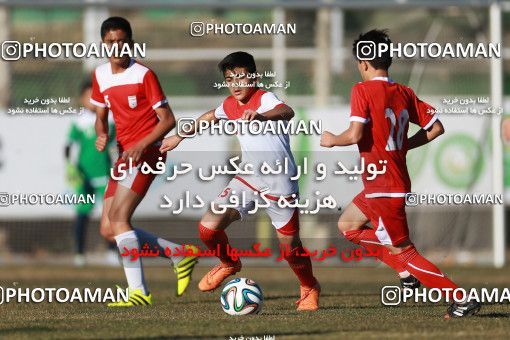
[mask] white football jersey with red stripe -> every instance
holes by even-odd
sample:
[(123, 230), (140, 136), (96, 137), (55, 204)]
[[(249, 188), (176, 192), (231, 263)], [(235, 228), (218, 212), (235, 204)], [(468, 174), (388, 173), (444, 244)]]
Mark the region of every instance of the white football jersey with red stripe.
[[(243, 164), (253, 164), (253, 170), (258, 174), (250, 176), (242, 176), (250, 185), (260, 190), (268, 189), (272, 195), (289, 195), (294, 193), (298, 193), (298, 184), (296, 180), (289, 179), (296, 175), (297, 168), (291, 151), (290, 144), (289, 135), (285, 133), (277, 134), (272, 133), (260, 134), (238, 133), (237, 136), (241, 147)], [(227, 97), (223, 102), (215, 111), (215, 117), (219, 119), (234, 120), (238, 120), (246, 110), (253, 110), (262, 115), (267, 112), (284, 103), (280, 100), (272, 93), (257, 89), (246, 104), (240, 105), (236, 99), (232, 96)], [(263, 162), (267, 162), (272, 168), (276, 169), (278, 163), (283, 167), (286, 162), (288, 172), (275, 175), (266, 175), (262, 174), (257, 170), (261, 168)], [(276, 125), (277, 121), (263, 121), (261, 125), (269, 124), (273, 125), (272, 131), (278, 131)], [(286, 121), (281, 123), (286, 124), (290, 123)]]
[(116, 130), (117, 141), (121, 150), (126, 150), (138, 142), (153, 130), (159, 120), (154, 110), (167, 102), (158, 80), (156, 76), (152, 70), (132, 59), (127, 69), (120, 73), (113, 74), (109, 62), (98, 66), (92, 76), (92, 93), (90, 103), (100, 107), (108, 107), (113, 114)]

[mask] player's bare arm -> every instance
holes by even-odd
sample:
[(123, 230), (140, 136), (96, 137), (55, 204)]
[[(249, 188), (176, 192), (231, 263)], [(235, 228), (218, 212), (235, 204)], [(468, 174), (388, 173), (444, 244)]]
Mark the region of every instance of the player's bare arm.
[[(168, 137), (164, 139), (160, 148), (160, 152), (163, 153), (170, 151), (176, 148), (185, 137), (176, 134)], [(195, 124), (191, 130), (185, 134), (192, 136), (195, 132), (197, 127), (196, 124), (201, 121), (214, 122), (218, 121), (214, 114), (214, 110), (210, 110), (199, 117), (195, 122)]]
[(340, 134), (336, 135), (328, 131), (324, 131), (321, 136), (320, 145), (324, 147), (330, 148), (336, 146), (345, 146), (352, 145), (358, 143), (361, 139), (363, 135), (364, 124), (360, 122), (350, 122), (349, 128)]
[(161, 139), (163, 137), (171, 130), (175, 127), (175, 118), (172, 111), (168, 105), (169, 104), (165, 104), (160, 107), (156, 108), (155, 111), (159, 119), (158, 123), (152, 131), (135, 145), (131, 148), (125, 151), (121, 157), (125, 160), (131, 158), (137, 163), (140, 159), (142, 154), (146, 147)]
[(413, 149), (421, 146), (430, 142), (436, 138), (444, 133), (444, 128), (442, 123), (437, 119), (428, 130), (421, 129), (414, 135), (408, 139), (408, 150)]
[(294, 116), (294, 111), (289, 106), (285, 105), (278, 105), (278, 106), (262, 114), (258, 113), (253, 110), (246, 110), (241, 117), (241, 119), (250, 121), (255, 120), (265, 121), (266, 120), (291, 120)]
[(108, 142), (108, 108), (96, 107), (96, 114), (95, 129), (97, 137), (95, 145), (97, 150), (100, 152), (104, 151)]

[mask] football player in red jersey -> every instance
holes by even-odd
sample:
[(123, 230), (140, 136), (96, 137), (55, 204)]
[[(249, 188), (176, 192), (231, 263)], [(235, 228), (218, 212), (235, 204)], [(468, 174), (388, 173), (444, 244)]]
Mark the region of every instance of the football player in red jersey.
[[(166, 248), (175, 249), (178, 245), (138, 228), (133, 228), (129, 220), (146, 193), (155, 177), (153, 173), (141, 173), (140, 168), (145, 161), (153, 170), (158, 162), (164, 162), (166, 157), (158, 152), (163, 138), (175, 125), (175, 119), (157, 78), (152, 70), (134, 60), (128, 54), (111, 56), (108, 62), (97, 67), (92, 76), (92, 88), (91, 103), (97, 106), (95, 127), (97, 136), (96, 147), (99, 152), (104, 151), (108, 138), (108, 112), (112, 112), (116, 128), (116, 134), (119, 150), (119, 158), (114, 167), (114, 172), (108, 183), (105, 193), (100, 228), (101, 235), (108, 240), (115, 240), (121, 253), (130, 252), (134, 249), (138, 250), (147, 244), (151, 249), (158, 249), (160, 256), (167, 257)], [(129, 300), (116, 302), (108, 305), (114, 307), (127, 307), (152, 304), (152, 296), (149, 292), (144, 279), (141, 257), (123, 256), (122, 261), (129, 288)], [(101, 24), (101, 40), (109, 46), (117, 43), (118, 51), (123, 51), (123, 44), (133, 45), (131, 26), (126, 19), (119, 17), (110, 17)], [(171, 261), (178, 278), (177, 287), (177, 296), (181, 295), (189, 284), (191, 273), (197, 261), (197, 256), (172, 256)], [(126, 172), (119, 171), (121, 165), (128, 167)], [(195, 252), (197, 247), (185, 246)]]
[[(406, 154), (408, 150), (419, 147), (433, 140), (443, 133), (444, 129), (433, 107), (420, 100), (410, 88), (392, 81), (389, 77), (388, 70), (392, 62), (389, 46), (392, 42), (384, 30), (372, 30), (359, 36), (353, 45), (353, 52), (357, 60), (357, 66), (363, 81), (352, 87), (351, 102), (350, 127), (337, 136), (326, 130), (321, 137), (321, 146), (326, 147), (357, 145), (361, 156), (365, 162), (379, 164), (378, 161), (387, 161), (385, 174), (368, 181), (366, 174), (362, 175), (364, 190), (356, 196), (340, 217), (338, 224), (339, 229), (347, 239), (356, 244), (378, 251), (381, 260), (399, 273), (403, 287), (416, 288), (420, 282), (428, 287), (441, 289), (450, 292), (459, 287), (444, 275), (436, 266), (420, 255), (410, 239), (405, 210), (405, 195), (411, 192), (411, 184), (406, 163)], [(478, 313), (481, 304), (473, 300), (460, 303), (454, 302), (448, 309), (445, 317), (461, 317)], [(411, 137), (407, 138), (409, 122), (420, 126), (421, 130)], [(362, 53), (370, 54), (370, 58), (358, 55)], [(388, 45), (385, 53), (379, 53), (385, 50), (381, 45)], [(372, 223), (374, 229), (367, 226), (368, 221)]]
[[(285, 258), (300, 282), (300, 299), (296, 302), (298, 311), (318, 310), (319, 306), (320, 285), (313, 274), (310, 256), (301, 256), (304, 252), (299, 234), (299, 213), (297, 208), (282, 208), (276, 203), (280, 197), (293, 201), (298, 193), (298, 181), (291, 179), (296, 173), (296, 165), (290, 147), (289, 137), (287, 133), (270, 133), (260, 134), (238, 133), (237, 136), (241, 147), (243, 163), (251, 165), (253, 169), (259, 169), (264, 161), (272, 165), (288, 163), (289, 173), (274, 176), (264, 175), (256, 171), (254, 175), (236, 175), (212, 204), (217, 205), (228, 203), (231, 196), (237, 196), (239, 202), (246, 201), (236, 207), (230, 207), (221, 213), (215, 212), (210, 209), (202, 218), (199, 224), (200, 238), (210, 250), (216, 250), (219, 246), (220, 252), (216, 256), (220, 259), (220, 263), (207, 273), (198, 284), (201, 291), (210, 291), (216, 289), (225, 279), (241, 270), (241, 261), (232, 259), (227, 253), (229, 242), (225, 230), (231, 223), (244, 217), (252, 210), (262, 191), (270, 203), (266, 210), (276, 231), (280, 244), (289, 250), (285, 252)], [(276, 121), (283, 121), (286, 125), (294, 115), (294, 111), (272, 93), (258, 88), (256, 78), (252, 77), (257, 72), (253, 55), (240, 51), (229, 54), (218, 65), (226, 81), (231, 95), (224, 100), (222, 104), (199, 117), (198, 121), (217, 122), (221, 119), (235, 121), (261, 121), (264, 126), (270, 125), (275, 126)], [(178, 146), (185, 138), (178, 135), (166, 137), (161, 148), (162, 153), (171, 150)], [(190, 136), (193, 131), (186, 131)], [(245, 193), (246, 200), (242, 198)]]

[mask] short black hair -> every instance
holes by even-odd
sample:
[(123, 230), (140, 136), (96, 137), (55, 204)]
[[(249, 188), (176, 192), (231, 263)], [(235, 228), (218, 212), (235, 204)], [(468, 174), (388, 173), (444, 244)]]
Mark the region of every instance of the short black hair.
[(87, 90), (91, 88), (92, 88), (92, 82), (89, 80), (85, 80), (81, 83), (80, 90), (80, 95), (81, 95)]
[(251, 54), (242, 51), (238, 51), (230, 54), (225, 57), (218, 65), (219, 70), (224, 74), (226, 70), (232, 70), (237, 67), (242, 67), (246, 68), (249, 73), (256, 73), (256, 66), (254, 58)]
[(121, 29), (120, 30), (124, 31), (129, 39), (132, 40), (132, 30), (129, 21), (122, 17), (115, 16), (107, 19), (102, 23), (100, 32), (101, 34), (101, 38), (105, 38), (104, 37), (108, 31)]
[[(356, 59), (360, 60), (357, 54), (359, 53), (358, 43), (366, 41), (375, 43), (376, 46), (380, 46), (381, 44), (385, 44), (390, 45), (391, 41), (388, 35), (388, 29), (374, 29), (362, 34), (360, 34), (358, 38), (354, 41), (353, 46), (353, 53)], [(392, 59), (389, 46), (388, 45), (388, 49), (379, 56), (379, 53), (375, 54), (375, 58), (371, 60), (367, 60), (372, 67), (379, 69), (388, 70), (392, 63)]]

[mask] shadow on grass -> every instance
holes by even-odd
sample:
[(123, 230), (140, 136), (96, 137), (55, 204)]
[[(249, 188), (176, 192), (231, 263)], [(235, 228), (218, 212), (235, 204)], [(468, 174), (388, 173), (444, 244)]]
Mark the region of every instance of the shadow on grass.
[[(187, 305), (201, 303), (217, 303), (217, 297), (212, 293), (206, 293), (211, 294), (205, 298), (207, 299), (182, 300), (176, 299), (172, 299), (170, 302), (174, 305)], [(353, 297), (364, 297), (381, 296), (377, 293), (351, 293), (347, 294), (329, 293), (321, 293), (321, 298), (332, 297), (344, 298)], [(264, 299), (266, 301), (272, 301), (286, 299), (293, 299), (297, 300), (299, 297), (299, 292), (296, 292), (296, 294), (274, 295), (265, 296)], [(220, 291), (218, 289), (218, 298), (219, 298)]]
[[(368, 297), (375, 296), (379, 297), (381, 295), (378, 293), (353, 293), (346, 294), (330, 293), (321, 293), (320, 296), (321, 298), (330, 297), (346, 298), (351, 297)], [(270, 300), (268, 301), (274, 300), (298, 298), (298, 294), (291, 294), (287, 295), (277, 295), (267, 296), (263, 298), (266, 300)]]
[[(152, 336), (136, 337), (131, 337), (128, 339), (149, 339), (153, 340), (162, 339), (223, 339), (231, 337), (236, 337), (241, 335), (239, 334), (231, 333), (217, 336), (205, 335), (195, 335), (163, 336), (158, 336), (150, 337)], [(271, 336), (275, 335), (277, 339), (280, 336), (300, 336), (323, 335), (328, 334), (333, 332), (331, 331), (305, 331), (301, 332), (298, 331), (294, 332), (278, 332), (270, 333)], [(265, 332), (259, 332), (261, 333), (249, 334), (241, 334), (245, 339), (249, 338), (258, 339), (263, 339), (263, 335), (260, 334)], [(110, 338), (101, 338), (106, 340), (111, 339), (120, 339), (116, 337)]]
[[(343, 309), (392, 309), (396, 310), (404, 308), (426, 308), (435, 307), (435, 305), (427, 304), (404, 304), (397, 306), (386, 306), (382, 304), (374, 304), (372, 305), (352, 305), (332, 306), (328, 306), (320, 307), (320, 309), (328, 310)], [(444, 307), (447, 308), (446, 304)]]
[(478, 314), (474, 317), (483, 318), (510, 318), (510, 313), (503, 313), (492, 312), (492, 313), (482, 314)]
[(46, 332), (50, 332), (55, 330), (53, 328), (45, 327), (14, 327), (12, 328), (0, 329), (0, 337), (10, 335), (14, 333), (31, 333)]
[[(346, 305), (330, 306), (320, 306), (319, 311), (329, 311), (352, 310), (363, 310), (389, 308), (397, 310), (404, 308), (426, 308), (431, 307), (431, 305), (417, 304), (415, 305), (404, 305), (398, 306), (392, 307), (394, 306), (374, 305), (364, 305), (350, 306)], [(301, 313), (294, 310), (290, 310), (286, 311), (281, 310), (277, 312), (263, 312), (263, 315), (295, 315)]]

